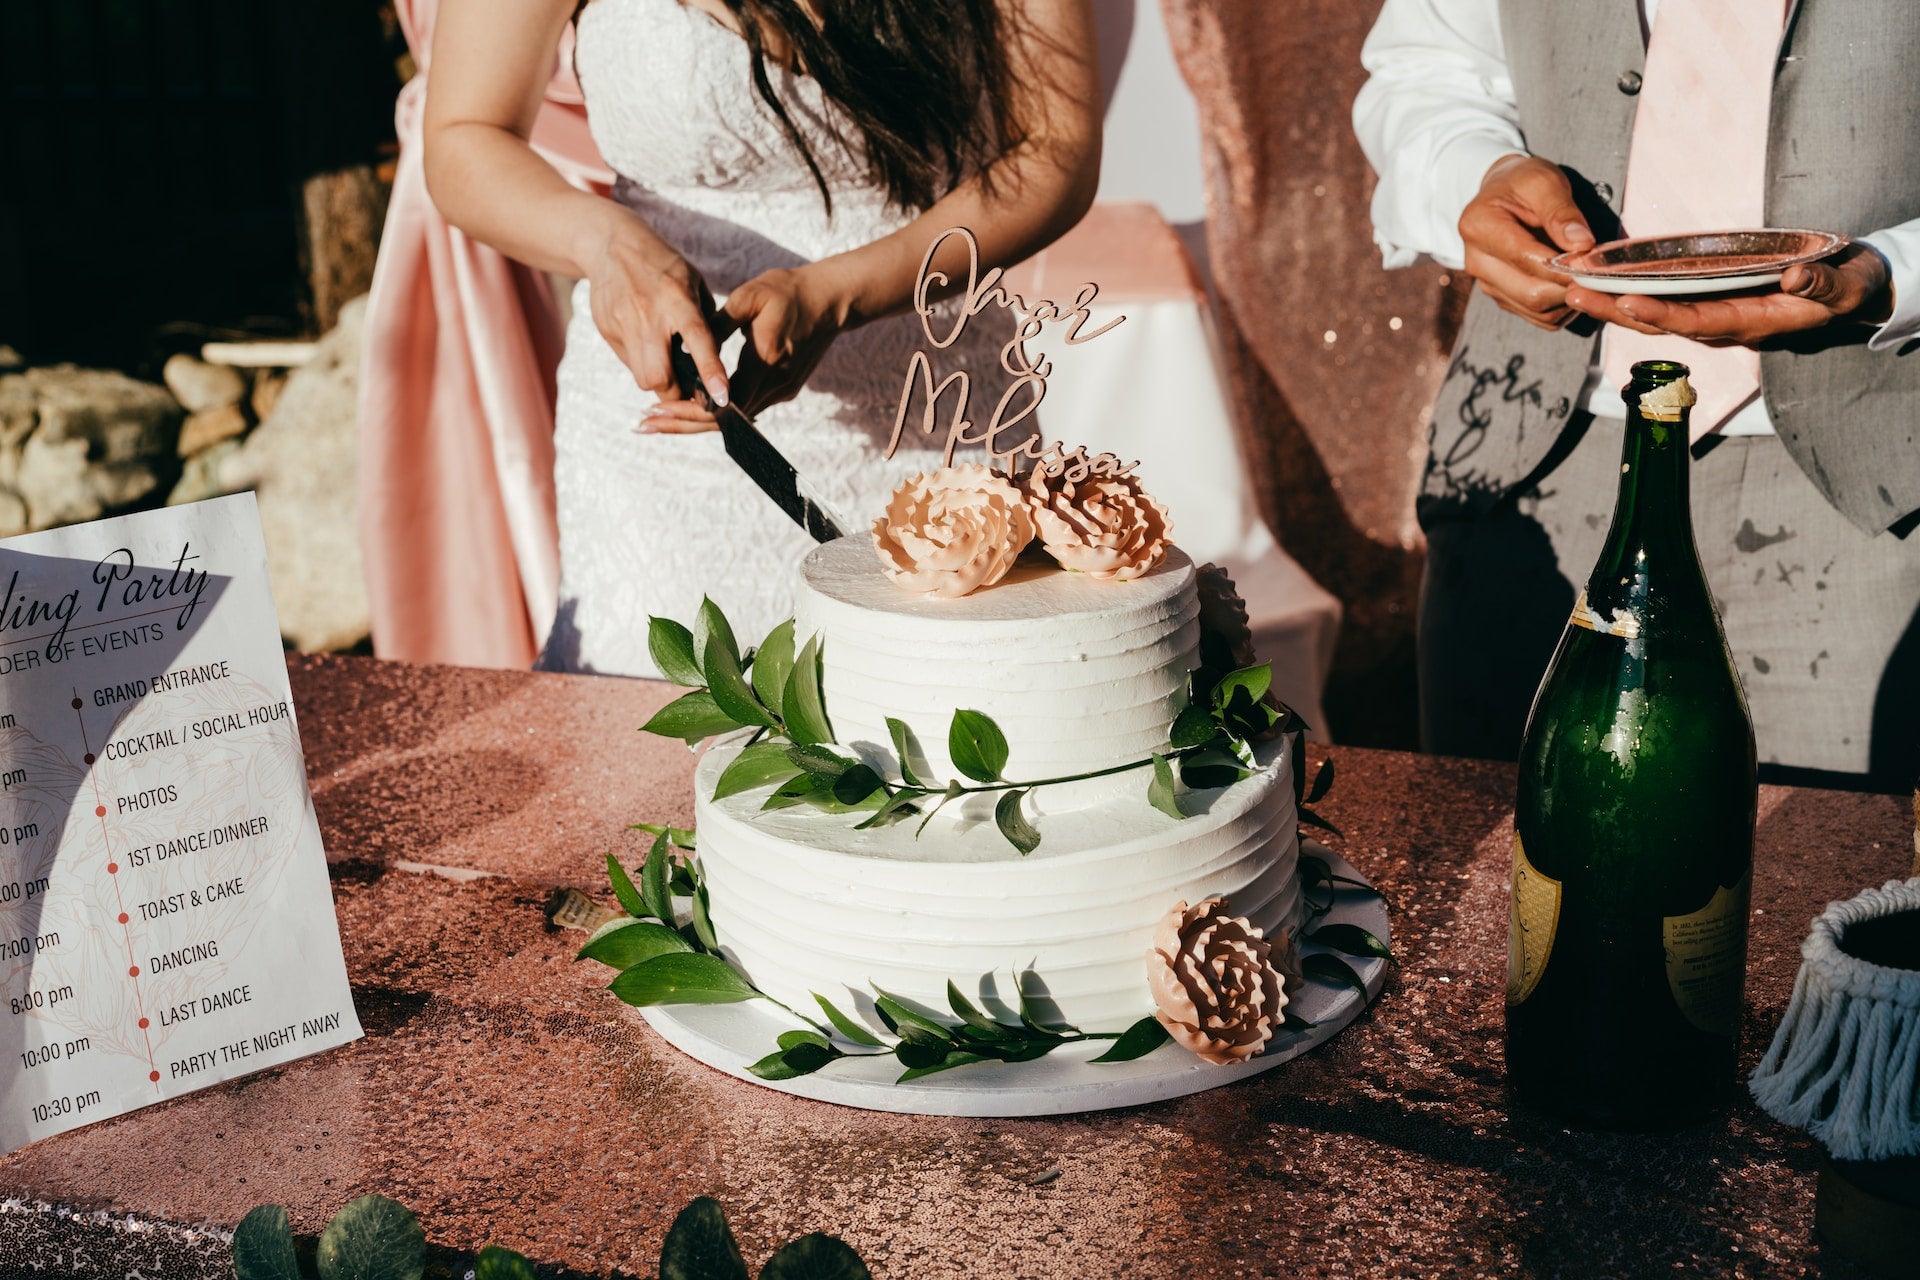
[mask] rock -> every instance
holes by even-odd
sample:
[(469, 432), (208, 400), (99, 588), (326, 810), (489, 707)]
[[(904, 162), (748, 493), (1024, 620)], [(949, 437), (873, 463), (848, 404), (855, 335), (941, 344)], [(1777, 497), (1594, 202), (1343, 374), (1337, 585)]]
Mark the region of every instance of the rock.
[(370, 615), (363, 582), (355, 497), (357, 388), (364, 298), (342, 307), (339, 325), (322, 339), (312, 360), (291, 374), (272, 412), (219, 467), (219, 481), (224, 491), (256, 490), (283, 637), (302, 652), (351, 648), (370, 636)]
[(7, 443), (20, 428), (20, 386), (0, 388), (0, 417), (0, 483), (10, 483), (27, 502), (30, 528), (40, 529), (92, 519), (124, 509), (150, 496), (172, 470), (180, 408), (165, 388), (112, 372), (65, 365), (34, 369), (0, 380), (0, 384), (21, 383), (33, 402), (29, 433), (17, 452)]
[(170, 357), (163, 368), (162, 377), (167, 387), (183, 407), (191, 413), (218, 406), (236, 404), (245, 396), (247, 389), (244, 377), (232, 367), (207, 363), (183, 353)]
[(181, 476), (166, 500), (166, 505), (175, 506), (221, 496), (231, 492), (222, 482), (221, 473), (228, 460), (238, 455), (243, 447), (240, 439), (230, 438), (214, 443), (186, 460)]
[(177, 454), (183, 458), (188, 458), (218, 443), (237, 438), (245, 434), (248, 426), (246, 415), (238, 402), (211, 406), (189, 414), (182, 427), (177, 444)]
[(286, 371), (262, 368), (256, 372), (251, 393), (251, 405), (255, 422), (264, 421), (272, 412), (287, 379)]
[(28, 531), (28, 511), (26, 503), (18, 494), (8, 490), (0, 490), (0, 537), (10, 537)]

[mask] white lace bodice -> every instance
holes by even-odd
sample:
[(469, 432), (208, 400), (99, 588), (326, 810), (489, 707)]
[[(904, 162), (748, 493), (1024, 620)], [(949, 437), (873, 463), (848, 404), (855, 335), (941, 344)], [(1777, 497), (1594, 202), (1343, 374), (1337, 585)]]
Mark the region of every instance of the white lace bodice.
[[(671, 0), (593, 0), (580, 15), (575, 58), (595, 142), (617, 176), (614, 198), (633, 210), (695, 267), (718, 298), (767, 269), (796, 266), (867, 244), (910, 220), (868, 181), (856, 134), (810, 78), (768, 63), (775, 91), (811, 147), (832, 194), (831, 214), (801, 156), (752, 86), (745, 40), (706, 14)], [(689, 621), (705, 593), (725, 607), (746, 644), (755, 641), (790, 611), (794, 570), (812, 544), (726, 457), (718, 435), (648, 436), (634, 432), (650, 402), (594, 327), (585, 284), (578, 287), (559, 388), (556, 477), (563, 557), (560, 615), (543, 665), (565, 669), (657, 674), (645, 649), (646, 618), (651, 613)], [(939, 451), (916, 444), (883, 459), (910, 354), (925, 344), (917, 318), (879, 321), (840, 336), (797, 398), (761, 412), (756, 423), (818, 491), (852, 519), (870, 519), (902, 477), (939, 464)], [(939, 374), (964, 366), (973, 374), (973, 417), (987, 417), (1007, 383), (997, 361), (1013, 322), (991, 312), (972, 320), (957, 346), (933, 354)], [(738, 338), (723, 353), (732, 367)]]

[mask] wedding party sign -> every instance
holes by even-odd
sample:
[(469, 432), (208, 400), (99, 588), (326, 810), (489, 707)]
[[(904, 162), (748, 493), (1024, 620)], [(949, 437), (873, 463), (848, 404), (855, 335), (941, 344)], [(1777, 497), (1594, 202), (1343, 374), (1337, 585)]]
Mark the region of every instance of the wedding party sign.
[(254, 497), (244, 494), (0, 541), (0, 1151), (359, 1038), (318, 826), (309, 793)]

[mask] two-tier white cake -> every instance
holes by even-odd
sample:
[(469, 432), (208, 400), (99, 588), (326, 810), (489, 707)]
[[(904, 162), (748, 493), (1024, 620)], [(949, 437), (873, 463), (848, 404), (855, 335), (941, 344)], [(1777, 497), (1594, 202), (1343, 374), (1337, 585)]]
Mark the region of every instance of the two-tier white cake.
[[(1021, 855), (994, 826), (991, 795), (947, 806), (921, 831), (917, 819), (860, 831), (849, 818), (802, 807), (763, 812), (764, 788), (713, 802), (715, 784), (740, 743), (711, 748), (697, 769), (696, 808), (700, 856), (721, 949), (758, 989), (796, 1009), (814, 1007), (813, 992), (872, 1021), (872, 989), (943, 1010), (949, 981), (1002, 1017), (1015, 1013), (1015, 979), (1043, 1012), (1089, 1031), (1120, 1031), (1155, 1010), (1145, 963), (1155, 928), (1175, 903), (1221, 895), (1271, 939), (1292, 935), (1301, 919), (1292, 764), (1283, 741), (1261, 748), (1258, 769), (1230, 787), (1184, 794), (1185, 820), (1157, 811), (1146, 798), (1150, 770), (1138, 768), (1032, 792), (1026, 810), (1043, 837), (1033, 853)], [(1195, 567), (1177, 549), (1145, 577), (1117, 583), (1055, 568), (1019, 568), (989, 589), (951, 600), (903, 592), (886, 578), (868, 540), (848, 538), (819, 547), (802, 566), (795, 638), (820, 637), (824, 702), (836, 742), (891, 778), (901, 777), (886, 717), (905, 721), (918, 743), (915, 773), (937, 787), (960, 777), (946, 751), (954, 710), (982, 711), (1001, 725), (1010, 748), (1005, 777), (1025, 782), (1126, 766), (1165, 751), (1199, 654)]]

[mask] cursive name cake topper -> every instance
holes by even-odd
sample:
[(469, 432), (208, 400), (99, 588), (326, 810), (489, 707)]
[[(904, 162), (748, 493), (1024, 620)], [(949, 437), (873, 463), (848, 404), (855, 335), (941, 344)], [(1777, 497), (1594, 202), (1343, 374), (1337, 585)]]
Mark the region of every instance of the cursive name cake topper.
[[(913, 296), (914, 308), (931, 347), (944, 351), (958, 341), (971, 318), (992, 307), (1004, 308), (1020, 318), (1012, 338), (1000, 350), (1000, 365), (1013, 379), (982, 426), (970, 418), (972, 379), (967, 369), (954, 370), (936, 382), (929, 352), (916, 349), (909, 362), (893, 429), (883, 456), (893, 458), (918, 400), (920, 432), (932, 439), (942, 431), (941, 405), (951, 392), (950, 413), (944, 423), (944, 465), (952, 466), (957, 447), (980, 444), (1008, 476), (1015, 475), (1022, 459), (1031, 460), (1033, 467), (1075, 485), (1091, 476), (1125, 476), (1135, 471), (1139, 462), (1124, 463), (1112, 453), (1088, 454), (1084, 446), (1068, 447), (1062, 440), (1045, 443), (1031, 425), (1019, 440), (1007, 441), (1010, 433), (1033, 415), (1044, 397), (1053, 366), (1044, 353), (1031, 354), (1026, 345), (1052, 324), (1064, 324), (1063, 343), (1070, 346), (1090, 341), (1121, 325), (1126, 316), (1117, 316), (1089, 332), (1081, 332), (1091, 319), (1090, 307), (1099, 292), (1097, 283), (1081, 284), (1069, 305), (1038, 297), (1031, 304), (1005, 286), (1001, 267), (980, 274), (979, 243), (969, 228), (951, 227), (930, 243), (919, 270)], [(936, 331), (936, 305), (929, 296), (953, 282), (932, 264), (940, 247), (955, 236), (964, 243), (969, 257), (959, 313), (944, 335)]]

